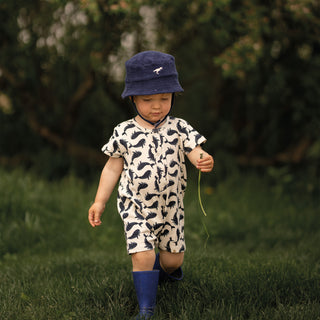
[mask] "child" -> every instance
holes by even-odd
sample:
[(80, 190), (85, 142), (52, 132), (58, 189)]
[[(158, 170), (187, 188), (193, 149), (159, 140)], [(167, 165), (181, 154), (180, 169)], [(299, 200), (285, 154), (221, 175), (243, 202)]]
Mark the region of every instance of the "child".
[[(126, 75), (125, 88), (122, 94), (123, 98), (129, 97), (138, 114), (135, 118), (124, 122), (115, 127), (113, 134), (108, 143), (103, 146), (102, 150), (109, 158), (102, 172), (94, 204), (89, 209), (89, 221), (92, 227), (99, 226), (105, 205), (120, 177), (117, 205), (119, 213), (123, 221), (127, 244), (127, 251), (131, 255), (133, 270), (133, 278), (140, 309), (136, 319), (150, 319), (154, 311), (159, 280), (181, 280), (183, 276), (181, 266), (183, 262), (185, 249), (184, 232), (184, 212), (183, 201), (187, 177), (184, 157), (185, 153), (193, 165), (203, 172), (211, 172), (214, 162), (212, 156), (202, 150), (201, 145), (207, 140), (183, 120), (168, 116), (174, 101), (174, 93), (184, 91), (179, 83), (174, 57), (168, 54), (154, 51), (146, 51), (137, 54), (126, 62)], [(159, 248), (159, 254), (155, 254), (155, 247)], [(199, 154), (203, 154), (202, 160)]]

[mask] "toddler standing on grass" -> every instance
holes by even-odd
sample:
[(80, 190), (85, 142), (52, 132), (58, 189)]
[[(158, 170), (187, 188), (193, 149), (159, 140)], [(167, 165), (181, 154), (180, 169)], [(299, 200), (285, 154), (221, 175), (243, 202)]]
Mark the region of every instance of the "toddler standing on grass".
[[(94, 204), (89, 209), (89, 221), (93, 228), (101, 224), (101, 216), (112, 192), (119, 179), (117, 204), (119, 213), (123, 221), (128, 253), (132, 258), (133, 278), (140, 310), (135, 319), (150, 319), (155, 310), (157, 289), (159, 281), (174, 280), (181, 280), (183, 276), (182, 265), (186, 248), (184, 234), (184, 211), (183, 200), (186, 187), (187, 176), (184, 156), (186, 155), (194, 166), (203, 172), (210, 172), (214, 164), (213, 158), (200, 147), (207, 140), (182, 119), (169, 116), (174, 100), (174, 93), (183, 91), (178, 80), (174, 57), (168, 54), (154, 51), (146, 51), (137, 54), (126, 62), (126, 75), (125, 88), (122, 94), (123, 98), (129, 97), (138, 115), (134, 118), (121, 123), (115, 127), (113, 134), (108, 143), (103, 146), (102, 150), (109, 158), (102, 172)], [(160, 253), (154, 252), (157, 247)]]

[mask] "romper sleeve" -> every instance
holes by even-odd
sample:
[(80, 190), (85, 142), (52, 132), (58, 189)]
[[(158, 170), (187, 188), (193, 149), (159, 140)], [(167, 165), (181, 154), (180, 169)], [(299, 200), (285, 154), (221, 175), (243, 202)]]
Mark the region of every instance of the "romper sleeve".
[(119, 126), (118, 126), (114, 129), (113, 134), (109, 140), (102, 148), (102, 152), (111, 157), (113, 157), (117, 158), (122, 157), (125, 151), (124, 150), (123, 151), (124, 147), (121, 143), (120, 139)]
[(187, 121), (180, 119), (177, 124), (177, 128), (182, 138), (184, 152), (187, 154), (191, 152), (194, 148), (205, 143), (207, 139), (193, 128)]

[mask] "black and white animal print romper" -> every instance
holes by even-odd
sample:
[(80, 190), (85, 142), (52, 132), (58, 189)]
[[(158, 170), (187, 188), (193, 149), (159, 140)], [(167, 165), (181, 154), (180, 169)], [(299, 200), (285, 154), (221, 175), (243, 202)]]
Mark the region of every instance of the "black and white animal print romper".
[(113, 134), (108, 143), (103, 146), (102, 151), (112, 157), (122, 157), (124, 161), (124, 169), (121, 174), (118, 191), (118, 211), (122, 218), (127, 242), (127, 249), (129, 254), (154, 249), (156, 245), (159, 249), (174, 253), (185, 252), (184, 229), (184, 211), (183, 200), (187, 182), (187, 176), (185, 162), (185, 156), (197, 146), (202, 144), (207, 140), (195, 130), (184, 120), (172, 117), (168, 117), (162, 126), (157, 129), (146, 129), (139, 125), (134, 118), (121, 123), (115, 127)]

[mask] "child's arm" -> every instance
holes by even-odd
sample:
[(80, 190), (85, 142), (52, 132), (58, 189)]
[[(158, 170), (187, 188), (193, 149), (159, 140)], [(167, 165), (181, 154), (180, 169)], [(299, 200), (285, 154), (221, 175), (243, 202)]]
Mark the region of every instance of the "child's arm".
[(101, 175), (99, 184), (95, 199), (95, 201), (92, 205), (89, 210), (88, 218), (90, 223), (92, 227), (98, 226), (102, 223), (100, 219), (105, 207), (105, 205), (109, 199), (112, 192), (118, 180), (123, 169), (123, 158), (116, 158), (110, 157), (103, 169)]
[[(192, 150), (187, 156), (192, 164), (198, 169), (202, 171), (203, 172), (208, 172), (212, 171), (214, 164), (214, 160), (212, 156), (206, 152), (199, 146), (198, 146)], [(201, 158), (200, 154), (203, 154), (202, 159)]]

